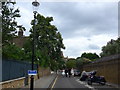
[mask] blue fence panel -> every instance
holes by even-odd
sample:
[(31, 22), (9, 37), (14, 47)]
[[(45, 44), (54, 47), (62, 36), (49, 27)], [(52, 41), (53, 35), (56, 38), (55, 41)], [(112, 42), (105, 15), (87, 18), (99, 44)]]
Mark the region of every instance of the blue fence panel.
[(6, 61), (2, 60), (2, 81), (7, 80), (8, 80), (9, 77), (10, 79), (10, 69), (9, 69), (11, 65), (12, 64), (8, 61)]
[[(2, 60), (2, 81), (5, 81), (18, 78), (23, 77), (28, 77), (28, 70), (31, 70), (31, 64), (27, 62), (18, 61), (12, 60)], [(37, 70), (37, 65), (34, 65), (34, 69)]]

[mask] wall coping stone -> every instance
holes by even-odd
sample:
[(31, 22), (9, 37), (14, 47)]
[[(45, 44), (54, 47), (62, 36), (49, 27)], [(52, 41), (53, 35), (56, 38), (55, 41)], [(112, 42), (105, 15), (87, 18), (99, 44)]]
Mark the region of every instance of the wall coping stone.
[(114, 55), (103, 57), (97, 60), (92, 62), (92, 63), (105, 62), (113, 60), (117, 60), (120, 59), (120, 54), (115, 54), (117, 55)]
[(14, 79), (2, 82), (0, 82), (0, 84), (3, 84), (12, 82), (18, 80), (24, 79), (26, 77), (22, 77), (20, 78)]

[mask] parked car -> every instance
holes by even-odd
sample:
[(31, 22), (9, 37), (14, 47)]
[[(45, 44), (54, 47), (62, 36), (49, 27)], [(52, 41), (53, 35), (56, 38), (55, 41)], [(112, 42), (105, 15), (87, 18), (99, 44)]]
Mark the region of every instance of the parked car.
[(81, 74), (79, 70), (75, 69), (74, 70), (74, 76), (80, 76)]

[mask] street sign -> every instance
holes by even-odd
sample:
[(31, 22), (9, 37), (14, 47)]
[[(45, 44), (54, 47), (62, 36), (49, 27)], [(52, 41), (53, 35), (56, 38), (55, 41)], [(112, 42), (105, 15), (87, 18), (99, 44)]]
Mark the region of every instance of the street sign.
[(28, 75), (37, 75), (37, 70), (28, 70)]

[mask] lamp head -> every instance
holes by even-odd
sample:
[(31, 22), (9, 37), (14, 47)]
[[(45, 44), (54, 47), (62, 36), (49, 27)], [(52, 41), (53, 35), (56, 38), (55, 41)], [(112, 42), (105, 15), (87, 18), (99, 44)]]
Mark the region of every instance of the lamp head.
[(36, 7), (40, 6), (39, 5), (39, 2), (36, 0), (32, 2), (32, 5)]
[(38, 8), (40, 4), (37, 0), (36, 0), (32, 2), (33, 7), (33, 11), (37, 11)]

